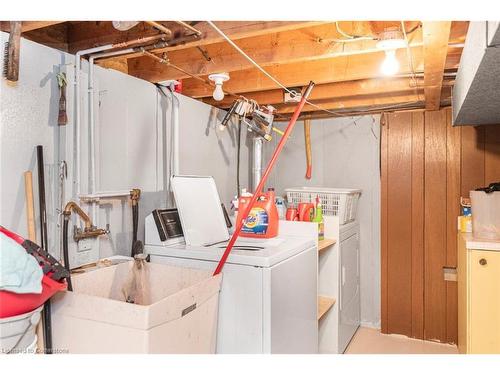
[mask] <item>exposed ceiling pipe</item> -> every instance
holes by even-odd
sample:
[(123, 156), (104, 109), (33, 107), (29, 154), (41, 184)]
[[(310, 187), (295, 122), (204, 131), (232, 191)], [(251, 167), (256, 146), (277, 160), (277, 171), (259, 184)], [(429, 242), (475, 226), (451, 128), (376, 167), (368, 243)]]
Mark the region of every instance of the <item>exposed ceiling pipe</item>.
[(121, 31), (126, 31), (136, 26), (139, 22), (140, 21), (112, 21), (113, 27), (118, 30)]
[[(81, 161), (80, 157), (81, 129), (80, 79), (81, 63), (81, 57), (85, 55), (89, 55), (89, 80), (88, 84), (89, 100), (89, 144), (91, 152), (89, 158), (89, 194), (96, 194), (95, 181), (96, 181), (95, 170), (95, 130), (94, 107), (94, 60), (97, 58), (116, 56), (132, 52), (137, 52), (139, 47), (123, 49), (129, 46), (148, 42), (169, 37), (165, 34), (162, 34), (154, 36), (137, 38), (126, 42), (110, 44), (76, 52), (75, 71), (75, 132), (74, 157), (75, 161), (74, 184), (74, 198), (78, 198), (81, 194), (80, 187), (80, 177)], [(95, 222), (97, 220), (95, 207), (92, 205), (91, 214)], [(154, 44), (151, 48), (158, 46), (158, 44)], [(118, 48), (122, 48), (119, 50), (114, 50)]]
[(159, 30), (170, 37), (173, 35), (172, 31), (168, 28), (161, 24), (155, 21), (143, 21), (146, 23), (155, 28)]
[(130, 45), (144, 43), (148, 41), (160, 39), (167, 36), (161, 33), (160, 35), (140, 38), (121, 43), (109, 44), (79, 51), (75, 55), (75, 70), (74, 74), (75, 96), (75, 135), (76, 139), (75, 148), (75, 173), (74, 184), (76, 185), (74, 188), (74, 192), (77, 197), (80, 193), (80, 158), (79, 154), (80, 150), (80, 119), (81, 115), (80, 94), (80, 83), (81, 61), (82, 56), (106, 51), (119, 48), (124, 48)]
[[(121, 31), (126, 31), (136, 26), (139, 22), (140, 21), (112, 21), (113, 27), (118, 30)], [(144, 21), (144, 22), (157, 29), (169, 37), (173, 36), (172, 35), (172, 31), (168, 28), (158, 22), (154, 21)]]
[(201, 36), (202, 34), (203, 33), (194, 27), (185, 22), (181, 21), (174, 21), (177, 23), (181, 25), (187, 29), (195, 33), (196, 35)]

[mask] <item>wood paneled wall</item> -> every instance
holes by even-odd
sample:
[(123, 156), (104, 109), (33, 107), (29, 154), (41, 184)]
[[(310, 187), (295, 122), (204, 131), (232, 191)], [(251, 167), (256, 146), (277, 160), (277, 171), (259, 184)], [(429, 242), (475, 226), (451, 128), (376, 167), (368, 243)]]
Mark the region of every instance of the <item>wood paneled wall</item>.
[(443, 280), (443, 267), (456, 267), (456, 249), (457, 217), (460, 213), (459, 196), (468, 196), (469, 190), (500, 180), (500, 125), (476, 127), (451, 127), (451, 108), (438, 111), (422, 111), (395, 113), (384, 116), (382, 120), (381, 166), (382, 192), (382, 234), (382, 332), (402, 334), (411, 337), (457, 343), (457, 282)]

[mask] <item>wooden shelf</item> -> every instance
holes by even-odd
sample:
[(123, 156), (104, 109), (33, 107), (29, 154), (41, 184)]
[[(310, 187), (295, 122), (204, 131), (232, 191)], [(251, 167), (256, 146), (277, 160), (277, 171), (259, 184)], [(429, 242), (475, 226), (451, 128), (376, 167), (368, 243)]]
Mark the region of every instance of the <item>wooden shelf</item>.
[(328, 248), (336, 243), (336, 240), (332, 239), (325, 238), (325, 239), (318, 241), (318, 252), (320, 252)]
[(327, 297), (323, 296), (318, 296), (318, 320), (320, 320), (324, 315), (327, 312), (333, 307), (336, 301), (334, 298)]

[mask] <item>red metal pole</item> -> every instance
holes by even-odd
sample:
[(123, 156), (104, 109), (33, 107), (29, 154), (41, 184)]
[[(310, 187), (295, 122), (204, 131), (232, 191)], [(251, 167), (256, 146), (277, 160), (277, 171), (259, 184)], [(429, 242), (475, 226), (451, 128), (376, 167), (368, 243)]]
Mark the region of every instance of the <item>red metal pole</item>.
[(258, 185), (255, 190), (250, 202), (241, 216), (242, 219), (237, 223), (235, 230), (230, 240), (222, 257), (221, 258), (213, 275), (215, 276), (221, 272), (228, 257), (242, 229), (244, 221), (250, 212), (258, 197), (258, 193), (262, 191), (266, 181), (274, 165), (286, 142), (302, 110), (302, 109), (314, 86), (314, 82), (310, 82), (305, 91), (293, 114), (281, 139), (274, 152)]

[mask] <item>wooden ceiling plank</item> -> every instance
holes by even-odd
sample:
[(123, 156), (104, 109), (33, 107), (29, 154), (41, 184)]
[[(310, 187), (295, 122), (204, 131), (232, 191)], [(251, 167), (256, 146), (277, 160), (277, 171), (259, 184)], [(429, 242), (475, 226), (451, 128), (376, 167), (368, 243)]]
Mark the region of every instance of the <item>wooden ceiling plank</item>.
[(440, 106), (441, 89), (443, 80), (443, 75), (448, 55), (448, 42), (450, 37), (451, 21), (425, 21), (423, 24), (423, 40), (424, 44), (423, 48), (424, 68), (424, 90), (427, 110), (438, 110)]

